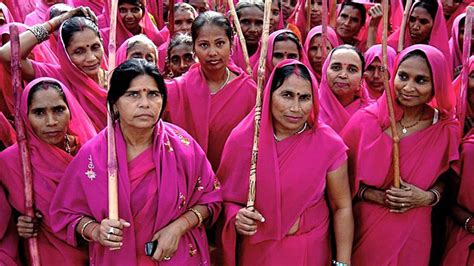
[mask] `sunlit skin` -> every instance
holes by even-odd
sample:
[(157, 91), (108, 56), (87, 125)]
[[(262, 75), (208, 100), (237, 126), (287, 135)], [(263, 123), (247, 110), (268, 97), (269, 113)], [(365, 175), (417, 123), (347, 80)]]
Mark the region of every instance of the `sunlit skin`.
[(191, 66), (197, 62), (197, 61), (194, 55), (193, 48), (185, 44), (181, 44), (172, 48), (170, 52), (169, 66), (172, 73), (173, 77), (177, 77), (187, 72)]
[(249, 55), (253, 55), (256, 51), (258, 49), (258, 45), (262, 34), (263, 24), (263, 11), (258, 8), (253, 6), (254, 7), (247, 7), (240, 10), (239, 20), (241, 24), (242, 31), (245, 38)]
[(200, 14), (210, 10), (209, 4), (207, 0), (189, 0), (188, 3), (189, 4), (194, 7), (195, 10)]
[(394, 86), (397, 99), (400, 104), (405, 107), (417, 107), (422, 106), (430, 101), (434, 95), (431, 72), (428, 64), (424, 58), (417, 56), (411, 56), (400, 64), (394, 80)]
[(313, 106), (313, 98), (311, 83), (307, 80), (294, 74), (287, 78), (279, 88), (272, 93), (271, 100), (271, 110), (273, 121), (274, 132), (278, 139), (281, 140), (290, 136), (302, 129), (310, 114)]
[(140, 59), (144, 59), (149, 62), (154, 63), (156, 63), (157, 56), (156, 54), (156, 50), (151, 44), (147, 44), (140, 42), (135, 44), (134, 43), (133, 47), (129, 48), (127, 52), (127, 59), (135, 58)]
[(332, 91), (342, 105), (346, 106), (354, 101), (357, 93), (360, 89), (360, 85), (362, 76), (362, 63), (358, 55), (354, 50), (346, 49), (337, 49), (332, 55), (327, 72), (327, 82)]
[(275, 31), (278, 24), (280, 20), (280, 10), (278, 6), (278, 0), (274, 0), (272, 1), (271, 10), (270, 25), (269, 32), (271, 33)]
[[(383, 79), (384, 75), (383, 66), (379, 58), (375, 58), (371, 64), (367, 67), (364, 73), (364, 77), (366, 82), (368, 86), (368, 91), (371, 97), (371, 98), (376, 99), (380, 97), (383, 93), (384, 91), (384, 84)], [(388, 78), (390, 78), (389, 74), (387, 71)]]
[(300, 60), (299, 52), (298, 47), (295, 42), (294, 42), (290, 40), (285, 40), (283, 41), (279, 41), (275, 43), (274, 44), (273, 52), (272, 57), (272, 65), (275, 66), (280, 62), (286, 59), (293, 59)]
[(226, 34), (224, 29), (220, 27), (214, 25), (206, 24), (200, 30), (198, 36), (194, 42), (194, 46), (195, 54), (199, 61), (205, 73), (212, 73), (216, 71), (222, 70), (226, 68), (229, 60), (230, 53), (231, 43)]
[(120, 4), (118, 9), (120, 18), (123, 24), (126, 28), (130, 32), (135, 35), (141, 33), (141, 28), (139, 25), (140, 20), (143, 18), (144, 14), (143, 10), (138, 6), (126, 3)]
[(351, 6), (345, 6), (343, 10), (342, 10), (337, 18), (336, 23), (336, 32), (341, 39), (346, 43), (350, 43), (354, 42), (354, 39), (357, 34), (362, 26), (361, 14), (359, 10)]
[(413, 44), (427, 44), (429, 41), (433, 24), (433, 19), (426, 9), (421, 7), (415, 7), (412, 12), (409, 19), (409, 31), (411, 40)]
[(281, 3), (282, 13), (285, 21), (288, 19), (293, 12), (298, 1), (296, 0), (282, 0)]
[(191, 28), (193, 21), (194, 23), (195, 18), (194, 14), (189, 10), (178, 9), (175, 13), (174, 22), (174, 26), (175, 34), (181, 33), (184, 34), (191, 34)]
[(62, 148), (64, 147), (65, 137), (70, 121), (70, 113), (66, 103), (56, 89), (52, 88), (45, 89), (40, 89), (34, 93), (28, 112), (28, 119), (34, 132), (38, 138), (47, 143)]
[(74, 33), (71, 39), (69, 44), (66, 49), (70, 58), (72, 62), (77, 68), (96, 81), (98, 81), (98, 75), (101, 70), (100, 66), (101, 66), (102, 59), (104, 52), (103, 47), (101, 41), (97, 35), (94, 31), (88, 28), (84, 28), (84, 30), (80, 31)]
[(330, 42), (326, 40), (326, 57), (323, 57), (322, 43), (321, 39), (321, 35), (315, 35), (311, 40), (308, 51), (308, 56), (312, 69), (317, 73), (313, 73), (318, 77), (318, 80), (320, 80), (322, 70), (322, 66), (326, 58), (330, 53), (330, 52), (333, 48)]

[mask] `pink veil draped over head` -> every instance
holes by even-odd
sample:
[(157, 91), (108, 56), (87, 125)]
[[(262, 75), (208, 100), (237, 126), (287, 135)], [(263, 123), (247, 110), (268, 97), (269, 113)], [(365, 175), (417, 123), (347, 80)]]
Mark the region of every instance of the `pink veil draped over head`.
[[(377, 44), (368, 49), (364, 54), (365, 59), (366, 63), (364, 72), (369, 67), (376, 58), (380, 60), (381, 64), (383, 62), (382, 53), (382, 45), (378, 44)], [(393, 70), (394, 64), (394, 62), (397, 55), (396, 50), (389, 46), (387, 46), (387, 55), (388, 71), (391, 78), (394, 74)], [(370, 97), (371, 92), (369, 87), (367, 83), (364, 78), (364, 85), (366, 88), (366, 90)], [(376, 100), (378, 99), (374, 99), (372, 100)]]
[[(310, 60), (309, 55), (309, 51), (312, 39), (317, 35), (321, 36), (322, 32), (322, 26), (316, 26), (309, 32), (304, 44), (304, 50), (307, 56), (308, 61), (304, 63), (312, 70), (312, 71), (318, 80), (321, 80), (321, 73), (316, 73), (315, 69), (313, 69), (309, 60)], [(330, 43), (333, 48), (334, 48), (340, 45), (342, 43), (340, 43), (336, 33), (329, 25), (327, 28), (327, 35), (326, 33), (327, 38), (326, 40)]]

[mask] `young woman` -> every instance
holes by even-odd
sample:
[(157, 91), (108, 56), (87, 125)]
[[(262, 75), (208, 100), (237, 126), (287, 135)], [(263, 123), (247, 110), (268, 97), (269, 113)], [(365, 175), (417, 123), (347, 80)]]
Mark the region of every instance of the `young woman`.
[(327, 30), (326, 49), (326, 57), (323, 57), (322, 38), (322, 26), (317, 26), (309, 32), (305, 42), (304, 49), (308, 59), (307, 65), (311, 67), (312, 72), (315, 76), (319, 83), (321, 81), (322, 67), (327, 57), (332, 49), (340, 45), (336, 32), (332, 28), (328, 26)]
[(193, 44), (192, 37), (186, 34), (179, 34), (172, 39), (168, 47), (167, 57), (166, 62), (168, 70), (168, 77), (172, 78), (181, 76), (189, 70), (189, 68), (197, 62), (193, 48)]

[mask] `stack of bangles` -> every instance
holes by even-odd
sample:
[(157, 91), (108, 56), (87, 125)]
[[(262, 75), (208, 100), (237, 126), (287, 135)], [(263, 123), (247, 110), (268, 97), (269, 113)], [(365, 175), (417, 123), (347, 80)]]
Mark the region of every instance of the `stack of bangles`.
[(37, 40), (38, 44), (41, 43), (49, 38), (49, 35), (53, 32), (56, 27), (57, 29), (57, 23), (58, 19), (55, 18), (51, 20), (44, 23), (49, 27), (49, 31), (44, 24), (39, 24), (35, 25), (28, 29), (35, 37)]
[(360, 188), (357, 194), (358, 198), (362, 201), (364, 201), (364, 194), (367, 190), (369, 187), (366, 185), (362, 184), (361, 183)]
[(350, 264), (341, 262), (334, 260), (333, 259), (332, 264), (334, 266), (350, 266)]
[[(92, 219), (83, 224), (83, 226), (81, 228), (81, 234), (82, 238), (88, 242), (90, 242), (93, 240), (85, 235), (90, 235), (95, 229), (99, 224), (99, 223)], [(89, 230), (86, 233), (86, 229), (88, 225), (93, 224), (91, 223), (95, 223), (91, 228), (93, 229)]]
[(437, 189), (433, 188), (428, 191), (432, 192), (435, 196), (435, 201), (431, 204), (430, 205), (430, 206), (434, 206), (438, 204), (440, 202), (441, 196), (440, 192)]
[[(198, 224), (195, 226), (197, 227), (201, 226), (203, 222), (203, 217), (201, 213), (195, 208), (190, 208), (187, 210), (192, 212), (197, 216), (198, 220)], [(186, 220), (188, 223), (189, 226), (190, 224), (190, 223), (186, 217), (184, 216), (183, 216)]]

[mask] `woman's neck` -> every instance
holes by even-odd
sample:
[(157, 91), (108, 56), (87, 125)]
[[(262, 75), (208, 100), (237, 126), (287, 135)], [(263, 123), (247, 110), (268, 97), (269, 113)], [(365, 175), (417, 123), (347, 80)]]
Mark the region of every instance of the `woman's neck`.
[(206, 71), (203, 67), (203, 72), (209, 87), (210, 92), (216, 92), (222, 88), (225, 84), (224, 85), (229, 78), (230, 72), (229, 70), (228, 72), (227, 67), (222, 69), (211, 71)]
[(259, 45), (258, 44), (256, 45), (247, 45), (247, 49), (249, 57), (255, 54), (258, 49)]
[(301, 127), (296, 130), (288, 129), (286, 129), (282, 127), (275, 124), (274, 125), (274, 136), (277, 141), (281, 141), (291, 136), (301, 133), (306, 130), (308, 126), (307, 123), (304, 123)]
[(132, 149), (137, 149), (149, 147), (151, 145), (152, 141), (153, 132), (154, 128), (139, 129), (131, 127), (124, 125), (124, 123), (120, 123), (120, 127), (126, 143), (127, 145), (127, 149), (131, 148)]
[(423, 115), (425, 107), (425, 103), (421, 105), (410, 107), (404, 106), (403, 109), (403, 115), (402, 119), (406, 122), (411, 122), (419, 120), (422, 120), (422, 117), (419, 116)]
[(338, 99), (342, 106), (346, 107), (347, 106), (353, 102), (355, 102), (354, 101), (356, 97), (355, 91), (353, 94), (345, 95), (336, 95), (337, 100)]

